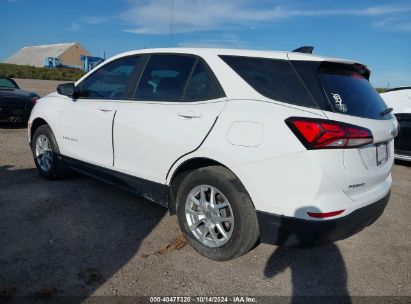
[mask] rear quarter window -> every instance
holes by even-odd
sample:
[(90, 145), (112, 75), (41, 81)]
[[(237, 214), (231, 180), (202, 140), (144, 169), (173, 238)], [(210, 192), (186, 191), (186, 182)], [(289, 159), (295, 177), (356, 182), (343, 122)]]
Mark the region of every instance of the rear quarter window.
[(268, 98), (278, 101), (300, 106), (315, 108), (319, 107), (307, 90), (288, 60), (278, 60), (274, 59), (250, 57), (236, 56), (219, 56), (224, 61), (255, 90), (262, 95)]

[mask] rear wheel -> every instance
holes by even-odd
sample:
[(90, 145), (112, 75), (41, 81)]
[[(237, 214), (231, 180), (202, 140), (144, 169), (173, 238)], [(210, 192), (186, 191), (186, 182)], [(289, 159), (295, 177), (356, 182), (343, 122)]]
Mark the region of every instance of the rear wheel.
[(35, 132), (32, 139), (31, 145), (34, 161), (37, 168), (40, 174), (45, 177), (49, 179), (58, 179), (64, 177), (66, 174), (67, 170), (65, 166), (59, 157), (59, 149), (53, 133), (51, 129), (48, 125), (41, 125)]
[(191, 172), (183, 181), (177, 194), (177, 215), (180, 228), (191, 246), (202, 255), (210, 259), (223, 261), (238, 257), (248, 252), (255, 244), (259, 236), (258, 225), (255, 210), (249, 196), (236, 176), (226, 168), (218, 166), (211, 166)]

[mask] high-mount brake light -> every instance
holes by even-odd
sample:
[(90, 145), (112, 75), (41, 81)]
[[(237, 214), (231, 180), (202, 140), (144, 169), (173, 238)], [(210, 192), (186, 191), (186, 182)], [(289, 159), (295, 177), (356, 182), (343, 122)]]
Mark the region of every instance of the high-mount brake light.
[(286, 123), (307, 149), (357, 148), (369, 144), (373, 142), (373, 136), (370, 130), (363, 127), (358, 126), (341, 122), (323, 119), (319, 119), (296, 117), (291, 117), (285, 120)]

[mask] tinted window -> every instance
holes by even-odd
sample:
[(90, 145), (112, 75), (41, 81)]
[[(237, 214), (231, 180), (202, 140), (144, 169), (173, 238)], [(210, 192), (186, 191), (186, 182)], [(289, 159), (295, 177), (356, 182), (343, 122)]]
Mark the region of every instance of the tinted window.
[(13, 81), (6, 78), (0, 78), (0, 88), (18, 88), (17, 84)]
[(213, 74), (209, 71), (205, 64), (199, 59), (187, 86), (185, 94), (184, 100), (189, 101), (199, 101), (203, 100), (216, 99), (225, 96), (224, 92)]
[(327, 97), (324, 93), (324, 90), (319, 79), (318, 74), (318, 70), (321, 62), (317, 61), (290, 61), (290, 64), (294, 67), (304, 83), (306, 87), (310, 92), (319, 108), (325, 111), (333, 111), (330, 102)]
[(341, 64), (329, 63), (323, 63), (319, 70), (319, 77), (326, 94), (335, 112), (338, 113), (374, 119), (392, 119), (392, 113), (382, 116), (379, 114), (387, 108), (386, 104), (377, 92), (369, 82), (366, 75), (357, 70), (354, 66)]
[(126, 93), (127, 85), (131, 79), (131, 76), (139, 59), (138, 55), (131, 57), (127, 57), (116, 60), (102, 67), (85, 79), (81, 85), (80, 98), (112, 99), (124, 99)]
[(271, 99), (301, 106), (314, 107), (318, 107), (314, 100), (313, 100), (288, 61), (262, 58), (231, 56), (220, 56), (228, 65), (259, 93)]
[(399, 133), (394, 143), (395, 143), (395, 149), (402, 151), (397, 154), (403, 154), (411, 156), (411, 114), (405, 113), (400, 113), (402, 114), (397, 114), (395, 115), (398, 121), (399, 125)]
[(184, 90), (193, 67), (196, 61), (196, 58), (191, 56), (171, 55), (152, 55), (149, 60), (142, 75), (136, 92), (135, 99), (142, 100), (171, 101), (182, 101)]

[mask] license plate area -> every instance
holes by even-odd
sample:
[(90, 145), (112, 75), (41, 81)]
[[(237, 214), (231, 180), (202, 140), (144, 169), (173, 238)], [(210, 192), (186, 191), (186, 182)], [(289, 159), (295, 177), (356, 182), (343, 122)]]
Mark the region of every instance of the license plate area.
[(10, 111), (11, 115), (22, 115), (24, 112), (23, 108), (19, 108), (21, 107), (17, 108), (11, 108)]
[(388, 157), (388, 146), (386, 142), (382, 143), (376, 144), (376, 154), (377, 166), (379, 166), (383, 164), (387, 161)]

